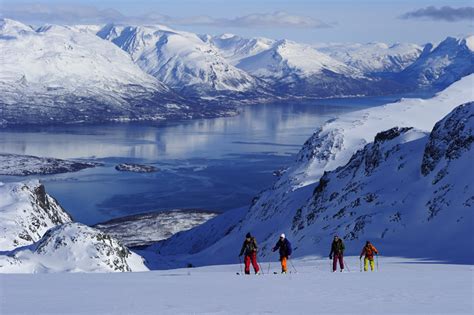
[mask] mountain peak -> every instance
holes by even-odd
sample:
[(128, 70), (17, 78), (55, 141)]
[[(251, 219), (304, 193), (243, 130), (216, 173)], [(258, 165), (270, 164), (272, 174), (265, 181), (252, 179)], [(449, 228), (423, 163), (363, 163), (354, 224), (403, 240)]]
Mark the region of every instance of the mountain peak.
[(0, 21), (0, 34), (5, 35), (15, 35), (21, 32), (29, 32), (33, 31), (32, 27), (29, 26), (18, 21), (6, 18), (1, 18)]

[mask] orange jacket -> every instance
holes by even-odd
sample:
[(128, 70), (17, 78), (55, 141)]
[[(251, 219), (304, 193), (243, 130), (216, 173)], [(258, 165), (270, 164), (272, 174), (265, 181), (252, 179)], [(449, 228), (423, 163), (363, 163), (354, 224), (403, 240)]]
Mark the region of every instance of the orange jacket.
[(373, 260), (374, 253), (378, 254), (378, 250), (371, 244), (369, 244), (364, 246), (360, 255), (361, 258), (363, 255), (370, 260)]

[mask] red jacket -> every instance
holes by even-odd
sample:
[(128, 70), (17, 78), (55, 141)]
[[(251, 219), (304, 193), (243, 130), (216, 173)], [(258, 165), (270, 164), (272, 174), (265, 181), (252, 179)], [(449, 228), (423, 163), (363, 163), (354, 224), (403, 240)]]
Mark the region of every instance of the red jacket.
[(367, 244), (369, 245), (365, 245), (361, 252), (360, 257), (364, 256), (363, 255), (370, 260), (373, 260), (374, 253), (378, 254), (378, 250), (371, 244)]

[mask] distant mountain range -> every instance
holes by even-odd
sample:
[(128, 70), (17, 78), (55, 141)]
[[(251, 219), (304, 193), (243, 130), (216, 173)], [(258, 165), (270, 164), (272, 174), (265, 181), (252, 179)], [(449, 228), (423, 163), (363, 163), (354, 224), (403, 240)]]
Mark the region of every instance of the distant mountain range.
[(0, 73), (0, 125), (15, 124), (36, 124), (183, 119), (232, 115), (236, 113), (238, 104), (265, 102), (283, 98), (338, 97), (393, 94), (425, 90), (436, 92), (474, 71), (473, 56), (474, 37), (447, 39), (436, 45), (395, 44), (390, 46), (382, 43), (308, 45), (285, 40), (275, 40), (263, 38), (244, 38), (230, 34), (215, 36), (179, 31), (162, 25), (140, 26), (112, 25), (77, 25), (69, 26), (47, 25), (35, 29), (17, 21), (2, 18), (0, 25), (1, 68)]

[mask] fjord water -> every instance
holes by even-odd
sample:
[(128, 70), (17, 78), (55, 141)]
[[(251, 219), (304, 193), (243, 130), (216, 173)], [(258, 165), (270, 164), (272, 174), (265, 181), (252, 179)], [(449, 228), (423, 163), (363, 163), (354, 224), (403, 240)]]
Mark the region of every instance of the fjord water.
[[(395, 101), (397, 97), (373, 98), (361, 98), (322, 100), (300, 103), (265, 104), (243, 107), (240, 115), (232, 117), (160, 123), (52, 126), (5, 129), (0, 131), (0, 152), (102, 162), (104, 166), (73, 173), (32, 177), (41, 179), (47, 189), (72, 215), (75, 220), (88, 225), (131, 214), (180, 208), (206, 209), (221, 212), (238, 207), (248, 205), (258, 192), (270, 186), (274, 179), (273, 172), (289, 164), (309, 136), (326, 121), (346, 112)], [(113, 166), (124, 162), (150, 164), (159, 168), (160, 172), (143, 174), (116, 171)], [(0, 176), (0, 181), (26, 180), (22, 177)]]

